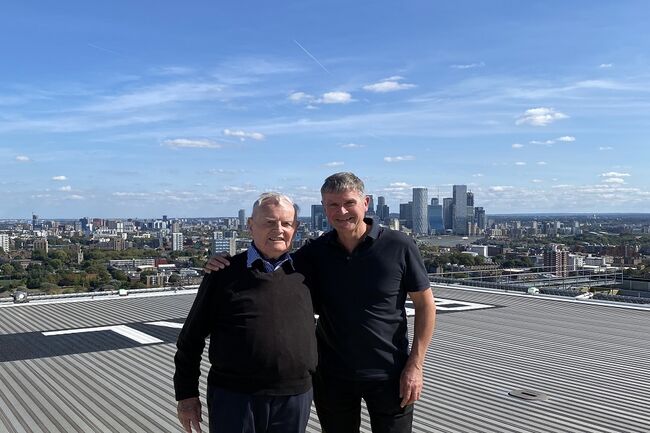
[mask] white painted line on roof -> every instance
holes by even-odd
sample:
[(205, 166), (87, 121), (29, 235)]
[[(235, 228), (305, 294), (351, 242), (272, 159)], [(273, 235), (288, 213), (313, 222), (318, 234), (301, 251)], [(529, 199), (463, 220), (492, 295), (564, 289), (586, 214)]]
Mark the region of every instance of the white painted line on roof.
[(112, 295), (100, 295), (92, 296), (86, 295), (77, 297), (71, 296), (67, 298), (41, 299), (30, 299), (29, 302), (16, 304), (7, 301), (0, 303), (0, 308), (18, 308), (33, 305), (37, 305), (59, 303), (87, 302), (109, 300), (141, 298), (154, 297), (169, 296), (189, 294), (193, 294), (197, 293), (198, 289), (183, 289), (185, 290), (158, 292), (130, 293), (126, 296)]
[(41, 333), (45, 336), (49, 336), (64, 335), (82, 333), (102, 331), (111, 331), (142, 344), (162, 343), (163, 341), (157, 338), (151, 336), (145, 333), (129, 327), (125, 325), (115, 325), (113, 326), (109, 326), (86, 328), (71, 329), (55, 331), (48, 331)]
[(180, 329), (183, 327), (183, 323), (172, 322), (164, 321), (158, 321), (156, 322), (149, 322), (144, 324), (149, 325), (151, 325), (171, 328)]

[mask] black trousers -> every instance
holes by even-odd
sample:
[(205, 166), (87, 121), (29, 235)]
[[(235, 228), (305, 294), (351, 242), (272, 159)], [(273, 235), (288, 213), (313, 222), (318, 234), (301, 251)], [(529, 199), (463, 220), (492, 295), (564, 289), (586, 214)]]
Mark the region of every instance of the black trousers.
[(318, 372), (314, 377), (314, 400), (320, 423), (324, 433), (358, 433), (360, 428), (361, 399), (365, 400), (370, 418), (372, 433), (408, 433), (412, 432), (413, 405), (400, 408), (399, 385), (399, 378), (385, 381), (350, 381), (337, 378)]
[(253, 395), (234, 392), (220, 388), (208, 386), (208, 406), (210, 433), (304, 433), (309, 419), (313, 393), (311, 389), (305, 393), (296, 395), (280, 396)]

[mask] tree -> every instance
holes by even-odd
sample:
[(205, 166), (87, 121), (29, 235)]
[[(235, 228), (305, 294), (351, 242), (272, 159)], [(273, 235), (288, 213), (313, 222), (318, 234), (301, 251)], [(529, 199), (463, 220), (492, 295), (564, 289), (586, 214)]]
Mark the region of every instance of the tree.
[(15, 270), (14, 266), (9, 263), (6, 263), (1, 266), (0, 267), (0, 271), (1, 269), (3, 275), (10, 277), (14, 275)]

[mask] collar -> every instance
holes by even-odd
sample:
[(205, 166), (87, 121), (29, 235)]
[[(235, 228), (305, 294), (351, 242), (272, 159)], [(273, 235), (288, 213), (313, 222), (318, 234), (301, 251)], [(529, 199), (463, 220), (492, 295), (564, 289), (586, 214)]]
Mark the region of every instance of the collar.
[(293, 269), (293, 262), (292, 258), (288, 252), (286, 252), (281, 256), (277, 259), (273, 260), (274, 259), (269, 260), (263, 257), (262, 255), (253, 243), (252, 243), (250, 248), (248, 248), (247, 253), (247, 268), (253, 268), (254, 263), (259, 260), (262, 262), (263, 266), (265, 272), (269, 273), (273, 272), (282, 266), (285, 262), (289, 262), (289, 263)]

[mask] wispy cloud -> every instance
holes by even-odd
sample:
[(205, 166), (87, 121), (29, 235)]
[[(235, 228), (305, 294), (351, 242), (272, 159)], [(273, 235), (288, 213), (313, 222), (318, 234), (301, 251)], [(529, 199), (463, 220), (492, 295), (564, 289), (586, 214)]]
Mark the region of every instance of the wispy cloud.
[(402, 156), (390, 156), (384, 157), (384, 161), (389, 162), (397, 162), (414, 160), (415, 158), (414, 156), (410, 155), (406, 155)]
[(526, 110), (515, 122), (517, 125), (528, 124), (534, 126), (546, 126), (558, 120), (569, 118), (566, 114), (556, 111), (553, 108), (541, 107)]
[(520, 149), (524, 147), (524, 145), (523, 144), (515, 143), (513, 145), (512, 143), (512, 148), (516, 149)]
[(324, 166), (329, 167), (335, 167), (344, 165), (344, 162), (342, 161), (332, 161), (334, 162), (329, 162), (324, 164)]
[(504, 192), (513, 189), (513, 187), (511, 186), (492, 186), (488, 189), (492, 192)]
[(612, 68), (614, 66), (613, 63), (603, 63), (599, 65), (599, 68), (604, 68), (602, 69), (608, 68)]
[(304, 92), (293, 92), (295, 93), (291, 93), (288, 97), (289, 100), (296, 103), (307, 102), (314, 101), (315, 97), (311, 95)]
[(481, 62), (476, 63), (464, 64), (454, 64), (450, 66), (453, 69), (460, 69), (462, 70), (467, 69), (471, 69), (480, 68), (485, 66), (485, 63), (481, 61)]
[(256, 132), (247, 132), (240, 130), (236, 130), (224, 129), (223, 132), (224, 135), (232, 137), (236, 137), (243, 141), (247, 139), (251, 139), (260, 141), (265, 139), (265, 137), (262, 133)]
[(410, 184), (409, 184), (405, 182), (393, 182), (388, 185), (392, 187), (406, 188), (410, 188)]
[(625, 183), (625, 179), (617, 177), (611, 177), (603, 180), (604, 183), (613, 184), (623, 184)]
[(72, 190), (72, 187), (70, 185), (66, 185), (66, 186), (61, 187), (57, 190), (61, 191), (68, 192)]
[(400, 82), (403, 78), (399, 76), (394, 76), (389, 78), (382, 80), (376, 83), (370, 84), (363, 86), (363, 89), (370, 92), (379, 93), (385, 93), (409, 89), (416, 87), (416, 85), (408, 83), (402, 83)]
[(576, 141), (576, 138), (572, 136), (564, 136), (557, 138), (557, 141), (564, 142), (572, 142)]
[(608, 151), (613, 150), (613, 147), (609, 146), (600, 146), (599, 149), (601, 151)]
[(19, 155), (15, 157), (15, 160), (19, 162), (30, 162), (30, 158), (27, 156), (23, 155)]
[(64, 175), (57, 175), (52, 177), (52, 180), (57, 181), (63, 181), (67, 180), (67, 177)]
[(538, 160), (537, 165), (543, 166), (548, 164), (544, 161), (539, 161)]
[(520, 166), (525, 166), (526, 164), (526, 162), (524, 162), (518, 161), (520, 162), (515, 162), (515, 165)]
[(341, 145), (342, 148), (350, 149), (355, 148), (361, 148), (366, 146), (362, 144), (352, 143), (348, 143), (346, 144)]
[(173, 149), (188, 148), (221, 148), (222, 145), (214, 141), (207, 139), (196, 139), (178, 138), (174, 139), (164, 140), (162, 144), (168, 147)]
[(628, 173), (615, 172), (611, 171), (613, 172), (609, 172), (603, 173), (602, 172), (601, 177), (610, 178), (620, 178), (632, 176)]

